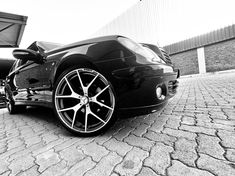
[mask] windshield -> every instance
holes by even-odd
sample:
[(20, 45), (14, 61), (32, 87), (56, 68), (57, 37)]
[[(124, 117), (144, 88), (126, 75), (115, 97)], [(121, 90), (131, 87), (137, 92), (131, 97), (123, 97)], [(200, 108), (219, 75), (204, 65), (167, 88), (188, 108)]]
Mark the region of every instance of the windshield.
[(62, 46), (62, 44), (55, 43), (43, 42), (39, 41), (41, 42), (37, 42), (38, 47), (39, 47), (45, 51), (48, 51), (56, 48)]
[(44, 52), (54, 49), (58, 47), (62, 46), (62, 44), (53, 43), (38, 41), (34, 42), (27, 48), (37, 52), (42, 52), (40, 51)]

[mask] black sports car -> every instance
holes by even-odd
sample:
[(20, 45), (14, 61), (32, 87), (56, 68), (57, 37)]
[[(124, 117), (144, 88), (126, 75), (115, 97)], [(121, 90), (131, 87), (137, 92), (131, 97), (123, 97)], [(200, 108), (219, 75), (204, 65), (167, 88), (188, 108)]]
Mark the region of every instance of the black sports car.
[(166, 103), (166, 101), (176, 93), (176, 89), (178, 85), (178, 72), (169, 64), (162, 59), (152, 50), (148, 49), (137, 43), (125, 37), (115, 35), (91, 39), (67, 45), (62, 45), (43, 42), (35, 42), (26, 49), (15, 49), (12, 55), (17, 59), (11, 69), (9, 74), (6, 79), (5, 89), (7, 101), (7, 108), (11, 114), (23, 109), (28, 105), (39, 105), (53, 108), (62, 125), (71, 132), (81, 136), (87, 136), (97, 134), (111, 126), (116, 119), (116, 112), (122, 110), (130, 110), (135, 111), (139, 109), (146, 110), (153, 110)]

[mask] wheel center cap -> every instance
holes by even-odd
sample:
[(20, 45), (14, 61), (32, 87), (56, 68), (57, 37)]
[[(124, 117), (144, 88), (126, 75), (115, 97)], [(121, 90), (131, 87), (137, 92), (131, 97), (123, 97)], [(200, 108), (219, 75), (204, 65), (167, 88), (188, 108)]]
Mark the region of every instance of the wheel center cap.
[(85, 105), (89, 103), (89, 101), (88, 97), (85, 96), (81, 98), (81, 102), (84, 106)]

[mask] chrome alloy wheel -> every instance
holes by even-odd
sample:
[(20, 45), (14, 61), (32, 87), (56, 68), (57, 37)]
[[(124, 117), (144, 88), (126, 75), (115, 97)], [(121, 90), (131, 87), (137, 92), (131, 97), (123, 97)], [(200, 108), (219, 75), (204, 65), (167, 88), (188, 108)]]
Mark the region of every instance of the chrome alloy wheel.
[(55, 90), (54, 99), (55, 110), (63, 124), (71, 130), (77, 132), (81, 134), (87, 134), (95, 132), (105, 127), (108, 123), (112, 117), (115, 105), (115, 97), (109, 82), (107, 81), (105, 77), (96, 71), (89, 69), (83, 68), (75, 69), (70, 71), (60, 78)]

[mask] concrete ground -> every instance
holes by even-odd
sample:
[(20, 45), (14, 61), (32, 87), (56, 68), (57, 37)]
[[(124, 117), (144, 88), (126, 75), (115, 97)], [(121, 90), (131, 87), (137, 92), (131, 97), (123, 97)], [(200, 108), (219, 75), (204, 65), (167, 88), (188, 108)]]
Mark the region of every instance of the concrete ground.
[(158, 112), (152, 114), (125, 119), (119, 119), (117, 123), (108, 131), (104, 134), (96, 137), (86, 138), (75, 137), (70, 134), (56, 122), (50, 109), (38, 108), (28, 108), (27, 111), (16, 115), (9, 115), (5, 108), (0, 109), (0, 175), (46, 175), (50, 176), (55, 175), (92, 175), (103, 176), (129, 175), (154, 176), (158, 175), (199, 176), (210, 176), (214, 175), (223, 176), (231, 176), (235, 174), (235, 72), (231, 73), (213, 74), (197, 77), (180, 78), (180, 86), (177, 95), (170, 101), (166, 107)]

